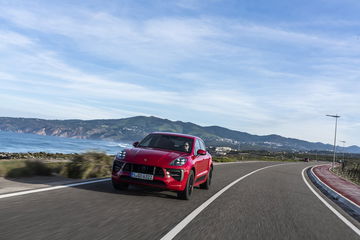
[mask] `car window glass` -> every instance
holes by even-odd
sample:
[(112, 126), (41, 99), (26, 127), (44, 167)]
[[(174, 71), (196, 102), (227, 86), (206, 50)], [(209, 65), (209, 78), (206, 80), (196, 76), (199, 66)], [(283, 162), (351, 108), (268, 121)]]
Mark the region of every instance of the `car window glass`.
[(200, 140), (199, 143), (200, 141), (200, 147), (201, 149), (206, 151), (206, 148), (204, 142)]
[(176, 136), (165, 134), (150, 134), (141, 141), (138, 146), (141, 147), (147, 147), (164, 149), (171, 150), (179, 151), (189, 153), (191, 152), (193, 143), (193, 139), (191, 138)]
[(197, 152), (200, 148), (201, 150), (201, 147), (198, 139), (197, 138), (195, 145), (195, 151), (194, 151), (196, 155), (197, 153)]
[(153, 135), (149, 135), (145, 137), (138, 145), (140, 145), (146, 147), (150, 145), (150, 143), (153, 139)]

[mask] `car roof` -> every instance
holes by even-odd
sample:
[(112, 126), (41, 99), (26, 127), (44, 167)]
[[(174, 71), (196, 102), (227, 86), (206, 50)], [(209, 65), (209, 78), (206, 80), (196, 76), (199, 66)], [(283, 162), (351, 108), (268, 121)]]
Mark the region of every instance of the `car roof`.
[(169, 135), (182, 137), (193, 138), (197, 138), (202, 139), (200, 138), (199, 137), (187, 134), (178, 133), (174, 132), (153, 132), (149, 134), (160, 134)]

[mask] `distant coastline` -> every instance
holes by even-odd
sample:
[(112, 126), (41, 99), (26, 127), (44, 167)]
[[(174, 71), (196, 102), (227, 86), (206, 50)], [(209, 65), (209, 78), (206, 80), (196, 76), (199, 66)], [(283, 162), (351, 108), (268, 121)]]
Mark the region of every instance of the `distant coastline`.
[[(205, 140), (207, 146), (219, 147), (230, 147), (237, 150), (263, 150), (273, 152), (307, 152), (314, 151), (331, 152), (334, 147), (330, 144), (326, 144), (318, 142), (310, 142), (298, 139), (285, 137), (273, 134), (261, 136), (233, 130), (217, 126), (200, 126), (190, 122), (172, 121), (155, 117), (136, 116), (131, 118), (115, 119), (81, 120), (49, 120), (33, 118), (20, 118), (0, 117), (0, 130), (4, 131), (22, 133), (30, 133), (45, 136), (50, 136), (63, 137), (65, 143), (68, 139), (72, 139), (98, 141), (97, 145), (103, 145), (102, 141), (116, 143), (129, 143), (140, 140), (146, 135), (151, 132), (157, 131), (178, 132), (199, 136)], [(355, 153), (360, 153), (360, 147), (353, 145), (344, 148), (340, 146), (337, 148), (338, 152)]]
[(83, 139), (64, 138), (53, 136), (44, 136), (28, 133), (19, 133), (3, 131), (0, 131), (0, 152), (7, 153), (36, 153), (40, 152), (49, 153), (59, 153), (63, 154), (82, 153), (86, 152), (91, 151), (103, 152), (107, 154), (115, 154), (123, 149), (124, 147), (131, 146), (129, 143), (110, 141), (93, 140)]

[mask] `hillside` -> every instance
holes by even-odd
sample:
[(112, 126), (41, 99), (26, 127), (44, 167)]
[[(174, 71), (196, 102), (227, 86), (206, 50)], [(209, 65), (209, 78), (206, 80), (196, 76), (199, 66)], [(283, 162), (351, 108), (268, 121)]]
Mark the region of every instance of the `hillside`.
[[(113, 140), (118, 141), (126, 141), (126, 142), (139, 140), (149, 133), (155, 131), (159, 131), (178, 132), (200, 136), (206, 141), (208, 145), (217, 146), (230, 146), (234, 148), (245, 149), (260, 149), (278, 151), (308, 151), (313, 150), (328, 151), (332, 151), (332, 145), (320, 143), (314, 143), (292, 138), (288, 138), (277, 135), (270, 135), (260, 136), (216, 126), (203, 127), (189, 122), (172, 121), (155, 117), (148, 117), (139, 116), (130, 118), (118, 119), (94, 120), (49, 120), (30, 118), (18, 118), (0, 117), (0, 130), (22, 133), (32, 133), (37, 134), (72, 138)], [(346, 148), (346, 152), (360, 153), (360, 148), (357, 146), (351, 146)]]

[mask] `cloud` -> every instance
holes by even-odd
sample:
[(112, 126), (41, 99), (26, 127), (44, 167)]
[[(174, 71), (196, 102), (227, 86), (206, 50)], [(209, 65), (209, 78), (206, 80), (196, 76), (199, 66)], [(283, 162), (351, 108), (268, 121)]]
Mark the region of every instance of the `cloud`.
[[(35, 95), (39, 90), (43, 89), (41, 95), (49, 95), (54, 94), (58, 96), (69, 97), (74, 93), (74, 98), (81, 96), (90, 99), (102, 99), (132, 101), (139, 102), (154, 103), (162, 105), (176, 105), (206, 112), (210, 112), (226, 114), (236, 114), (237, 110), (229, 111), (223, 111), (224, 107), (229, 106), (242, 106), (242, 110), (247, 103), (247, 101), (224, 96), (229, 96), (234, 93), (226, 93), (210, 91), (205, 89), (197, 93), (186, 94), (186, 101), (184, 101), (183, 93), (158, 90), (143, 86), (119, 81), (112, 81), (94, 74), (86, 73), (61, 61), (56, 54), (47, 50), (43, 50), (40, 46), (31, 46), (36, 47), (33, 52), (27, 53), (19, 52), (14, 56), (14, 60), (21, 59), (19, 63), (22, 65), (22, 72), (27, 73), (31, 73), (25, 78), (13, 78), (3, 85), (3, 89), (20, 91)], [(27, 86), (33, 86), (31, 89)], [(48, 82), (49, 78), (53, 79)]]
[[(138, 18), (116, 15), (109, 12), (77, 8), (70, 12), (60, 8), (42, 8), (0, 7), (2, 21), (8, 24), (8, 30), (0, 30), (0, 67), (1, 93), (6, 93), (9, 104), (11, 96), (17, 101), (16, 112), (33, 107), (35, 113), (40, 115), (43, 109), (48, 109), (46, 115), (61, 118), (94, 118), (119, 117), (142, 114), (168, 116), (184, 121), (206, 122), (212, 125), (230, 126), (236, 129), (256, 133), (279, 133), (284, 135), (319, 140), (328, 139), (323, 136), (326, 131), (322, 126), (325, 120), (313, 120), (333, 111), (358, 119), (359, 64), (358, 55), (360, 49), (354, 38), (329, 35), (321, 31), (301, 31), (297, 26), (252, 22), (239, 19), (203, 15), (181, 16), (157, 16)], [(318, 132), (311, 129), (310, 119), (314, 121), (313, 129), (322, 129)], [(348, 125), (354, 126), (355, 120), (348, 120)], [(9, 109), (3, 101), (1, 109)], [(181, 119), (185, 113), (190, 119)]]
[(33, 41), (29, 38), (23, 35), (19, 34), (15, 32), (7, 31), (0, 30), (0, 49), (4, 49), (7, 47), (15, 46), (18, 47), (28, 47), (32, 45), (33, 43)]
[(19, 117), (23, 117), (24, 115), (29, 117), (33, 117), (34, 113), (38, 116), (53, 119), (64, 119), (64, 113), (67, 113), (67, 119), (105, 119), (110, 118), (112, 119), (122, 117), (128, 117), (132, 116), (139, 115), (147, 116), (148, 114), (141, 112), (123, 110), (115, 108), (107, 107), (103, 107), (101, 108), (79, 103), (75, 101), (55, 102), (50, 99), (47, 101), (40, 100), (42, 99), (37, 100), (31, 97), (27, 97), (15, 96), (7, 94), (2, 94), (2, 103), (4, 103), (0, 105), (0, 111), (3, 112), (4, 110), (9, 111), (9, 107), (11, 106), (11, 111), (17, 112)]

